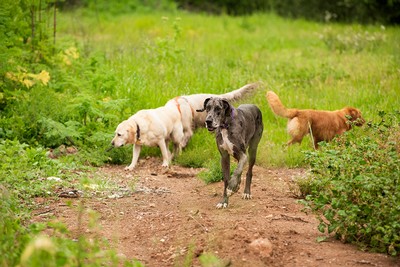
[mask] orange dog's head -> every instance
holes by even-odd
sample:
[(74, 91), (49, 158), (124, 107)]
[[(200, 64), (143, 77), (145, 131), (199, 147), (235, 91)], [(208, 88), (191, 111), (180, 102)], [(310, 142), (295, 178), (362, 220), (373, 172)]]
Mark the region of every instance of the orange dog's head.
[[(365, 122), (364, 118), (363, 118), (360, 110), (356, 108), (351, 107), (347, 107), (343, 109), (349, 121), (353, 124), (357, 126), (362, 126)], [(351, 125), (350, 126), (351, 128)]]

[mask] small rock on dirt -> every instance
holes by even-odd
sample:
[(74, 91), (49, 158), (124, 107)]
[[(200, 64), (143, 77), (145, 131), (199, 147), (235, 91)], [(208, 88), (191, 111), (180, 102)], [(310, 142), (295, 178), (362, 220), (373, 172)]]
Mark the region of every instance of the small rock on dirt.
[(263, 257), (270, 257), (272, 253), (273, 249), (273, 245), (272, 244), (268, 238), (260, 238), (251, 242), (249, 246), (250, 246), (251, 250), (259, 254)]

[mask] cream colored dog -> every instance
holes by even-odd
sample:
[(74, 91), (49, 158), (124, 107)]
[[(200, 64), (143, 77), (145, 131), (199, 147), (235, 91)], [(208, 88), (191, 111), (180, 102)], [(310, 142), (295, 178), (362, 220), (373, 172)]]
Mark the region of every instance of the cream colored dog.
[[(160, 147), (163, 159), (162, 166), (164, 167), (168, 167), (173, 157), (168, 148), (169, 141), (172, 141), (174, 145), (174, 154), (180, 153), (185, 141), (184, 140), (182, 113), (184, 112), (190, 114), (184, 119), (192, 120), (190, 107), (186, 100), (180, 98), (169, 101), (165, 106), (154, 109), (141, 110), (117, 126), (114, 137), (111, 143), (114, 147), (120, 147), (129, 144), (133, 144), (133, 155), (131, 164), (124, 169), (127, 170), (133, 170), (136, 165), (143, 145), (150, 146), (156, 146)], [(189, 125), (190, 125), (190, 122), (184, 122)]]

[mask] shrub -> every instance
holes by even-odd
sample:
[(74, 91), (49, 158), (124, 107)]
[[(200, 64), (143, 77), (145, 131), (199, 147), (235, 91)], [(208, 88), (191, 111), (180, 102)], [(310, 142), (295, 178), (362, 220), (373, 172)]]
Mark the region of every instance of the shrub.
[[(376, 123), (370, 123), (361, 129), (354, 129), (341, 136), (336, 138), (330, 143), (321, 145), (321, 149), (317, 151), (306, 152), (306, 158), (311, 166), (311, 178), (308, 187), (300, 187), (306, 190), (308, 194), (303, 202), (307, 208), (316, 213), (320, 223), (318, 228), (322, 232), (334, 233), (336, 237), (344, 241), (358, 244), (364, 248), (396, 255), (400, 253), (400, 143), (400, 113), (390, 114), (380, 113), (380, 121)], [(360, 134), (360, 130), (365, 132)]]

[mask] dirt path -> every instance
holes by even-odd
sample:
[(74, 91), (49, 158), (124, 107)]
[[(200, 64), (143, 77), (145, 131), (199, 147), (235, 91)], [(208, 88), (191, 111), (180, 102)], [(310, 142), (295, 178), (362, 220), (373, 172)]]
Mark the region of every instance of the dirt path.
[[(324, 242), (319, 243), (315, 240), (322, 235), (317, 231), (318, 221), (312, 216), (301, 212), (302, 207), (289, 191), (289, 185), (294, 177), (304, 174), (303, 169), (266, 169), (255, 166), (252, 191), (253, 200), (242, 200), (239, 193), (230, 198), (230, 207), (221, 211), (214, 208), (222, 196), (223, 182), (207, 185), (196, 177), (199, 170), (174, 166), (167, 171), (161, 168), (159, 160), (151, 158), (140, 164), (134, 172), (125, 172), (122, 166), (111, 166), (98, 169), (99, 175), (103, 176), (105, 181), (119, 184), (119, 190), (106, 196), (84, 198), (85, 207), (95, 210), (99, 213), (100, 235), (104, 236), (114, 244), (120, 254), (130, 258), (136, 258), (147, 266), (183, 266), (185, 261), (192, 255), (192, 266), (201, 266), (200, 257), (211, 253), (222, 260), (222, 264), (209, 266), (357, 266), (400, 266), (399, 258), (392, 258), (386, 255), (362, 252), (355, 247), (330, 238)], [(65, 199), (61, 199), (53, 205), (55, 209), (55, 216), (66, 223), (73, 230), (77, 228), (77, 210), (64, 205)], [(254, 244), (255, 239), (260, 244), (258, 248)], [(76, 206), (79, 198), (72, 201)], [(133, 181), (136, 181), (134, 191), (132, 187)]]

